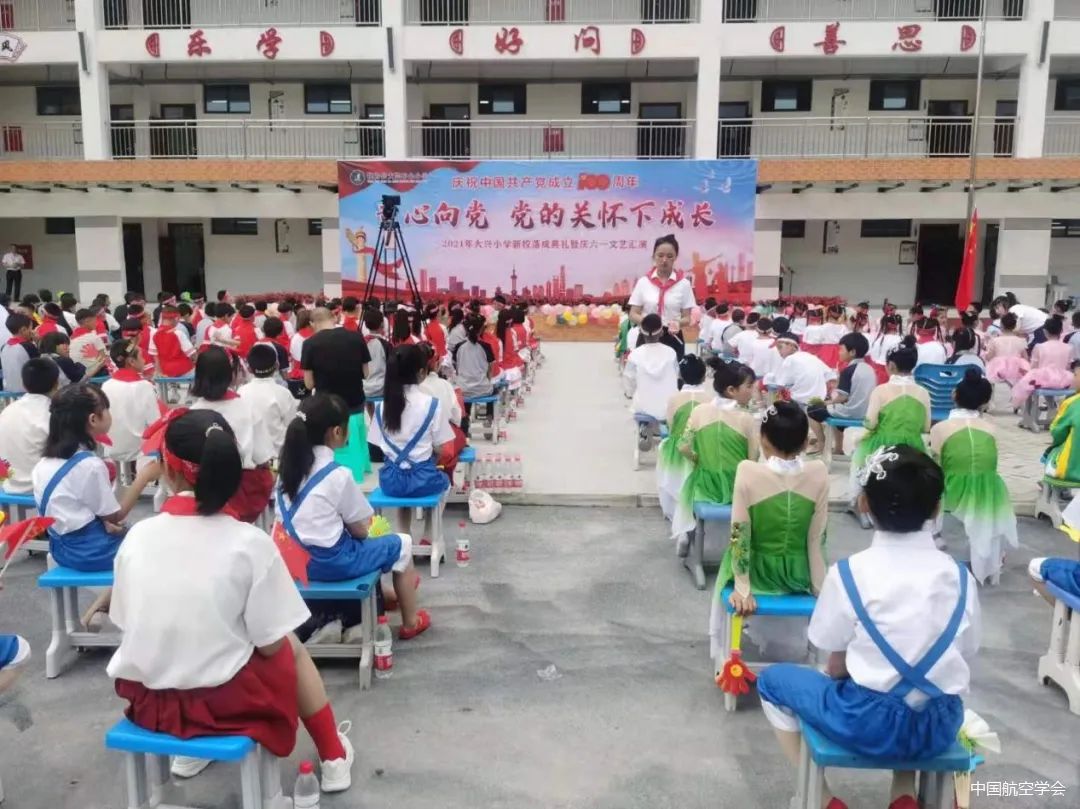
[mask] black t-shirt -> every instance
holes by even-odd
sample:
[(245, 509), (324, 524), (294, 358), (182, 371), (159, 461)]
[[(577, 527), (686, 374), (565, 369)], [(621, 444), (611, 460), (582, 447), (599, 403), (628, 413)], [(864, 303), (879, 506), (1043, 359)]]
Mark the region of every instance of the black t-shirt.
[(840, 373), (837, 386), (838, 390), (846, 394), (850, 394), (852, 386), (853, 377), (858, 364), (853, 362), (847, 365)]
[(363, 375), (363, 366), (372, 360), (362, 333), (339, 328), (328, 328), (314, 334), (303, 342), (301, 366), (304, 371), (313, 371), (315, 391), (335, 394), (342, 397), (352, 412), (358, 412), (364, 404)]

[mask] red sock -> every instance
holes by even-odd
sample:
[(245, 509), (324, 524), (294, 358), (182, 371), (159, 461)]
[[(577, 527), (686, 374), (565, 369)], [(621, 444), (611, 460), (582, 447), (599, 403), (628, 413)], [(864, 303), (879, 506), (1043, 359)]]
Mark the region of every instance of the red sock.
[(346, 754), (337, 732), (337, 724), (330, 704), (328, 701), (325, 706), (314, 714), (302, 720), (304, 725), (315, 744), (320, 760), (324, 761), (344, 758)]

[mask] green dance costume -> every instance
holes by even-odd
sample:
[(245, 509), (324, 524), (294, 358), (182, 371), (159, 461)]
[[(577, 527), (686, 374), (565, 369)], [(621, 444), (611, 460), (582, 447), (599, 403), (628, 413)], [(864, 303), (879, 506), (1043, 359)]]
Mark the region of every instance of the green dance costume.
[(930, 430), (931, 425), (929, 393), (910, 377), (892, 376), (889, 382), (874, 389), (870, 397), (865, 423), (866, 433), (861, 439), (852, 458), (852, 470), (857, 470), (874, 451), (881, 447), (902, 444), (907, 445), (924, 452), (925, 448), (922, 435)]
[(1080, 453), (1075, 449), (1077, 431), (1080, 427), (1080, 394), (1074, 394), (1061, 403), (1050, 427), (1051, 446), (1046, 455), (1047, 474), (1056, 479), (1076, 482), (1080, 482)]
[(712, 391), (707, 391), (701, 386), (686, 385), (668, 401), (667, 422), (669, 426), (669, 435), (659, 445), (656, 465), (658, 493), (662, 510), (666, 518), (671, 519), (675, 509), (675, 504), (692, 469), (692, 464), (680, 451), (679, 445), (688, 425), (691, 414), (696, 407), (711, 400), (713, 396)]

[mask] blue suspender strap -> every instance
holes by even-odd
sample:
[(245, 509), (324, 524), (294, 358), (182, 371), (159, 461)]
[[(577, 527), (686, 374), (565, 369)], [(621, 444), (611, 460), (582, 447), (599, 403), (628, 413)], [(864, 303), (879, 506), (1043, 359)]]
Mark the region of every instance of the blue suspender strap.
[(851, 572), (849, 561), (845, 559), (838, 562), (838, 569), (843, 585), (858, 619), (881, 653), (901, 676), (900, 682), (892, 689), (892, 693), (902, 698), (912, 690), (917, 689), (933, 699), (944, 693), (925, 676), (954, 640), (966, 608), (967, 588), (967, 575), (963, 565), (957, 562), (960, 574), (960, 594), (957, 605), (943, 633), (918, 663), (914, 667), (908, 664), (885, 639), (867, 613)]
[(84, 450), (76, 453), (69, 458), (57, 471), (49, 481), (44, 490), (38, 508), (39, 514), (46, 516), (49, 503), (52, 496), (56, 488), (73, 468), (82, 461), (88, 458), (93, 457), (93, 453)]
[(438, 400), (432, 397), (424, 420), (420, 427), (407, 443), (404, 448), (400, 449), (393, 444), (386, 435), (381, 416), (381, 406), (376, 406), (376, 417), (380, 430), (387, 445), (396, 455), (393, 462), (400, 468), (404, 462), (408, 462), (408, 456), (425, 434), (433, 419), (438, 405)]
[(297, 494), (290, 507), (286, 507), (283, 490), (279, 486), (277, 490), (277, 508), (279, 516), (286, 530), (296, 541), (303, 542), (293, 526), (293, 517), (307, 497), (314, 489), (320, 483), (330, 474), (341, 466), (334, 462), (330, 462), (309, 478)]
[(375, 418), (386, 446), (395, 454), (396, 459), (400, 459), (401, 451), (390, 439), (387, 435), (383, 425), (382, 416), (382, 403), (376, 405), (375, 410)]

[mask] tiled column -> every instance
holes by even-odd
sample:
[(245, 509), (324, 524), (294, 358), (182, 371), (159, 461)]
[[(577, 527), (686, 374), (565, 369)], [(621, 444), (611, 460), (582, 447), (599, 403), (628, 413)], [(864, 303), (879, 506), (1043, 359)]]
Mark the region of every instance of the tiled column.
[(76, 253), (79, 301), (87, 306), (97, 294), (106, 293), (114, 305), (120, 301), (125, 290), (124, 275), (125, 266), (121, 218), (106, 216), (76, 217), (75, 224)]
[(102, 4), (96, 0), (74, 0), (74, 5), (77, 33), (82, 36), (86, 49), (86, 66), (77, 66), (80, 90), (81, 122), (84, 158), (88, 160), (101, 160), (111, 158), (109, 77), (107, 67), (96, 61), (97, 32), (102, 28)]
[(754, 244), (754, 270), (751, 295), (753, 301), (776, 298), (779, 293), (781, 254), (781, 229), (782, 221), (778, 219), (757, 219), (755, 223)]
[(1006, 219), (1001, 222), (998, 240), (995, 287), (994, 292), (995, 296), (1011, 290), (1021, 303), (1041, 307), (1046, 304), (1046, 289), (1049, 278), (1049, 262), (1051, 242), (1050, 220), (1046, 219)]
[(323, 279), (323, 292), (329, 298), (342, 296), (340, 232), (338, 218), (322, 218), (321, 239)]

